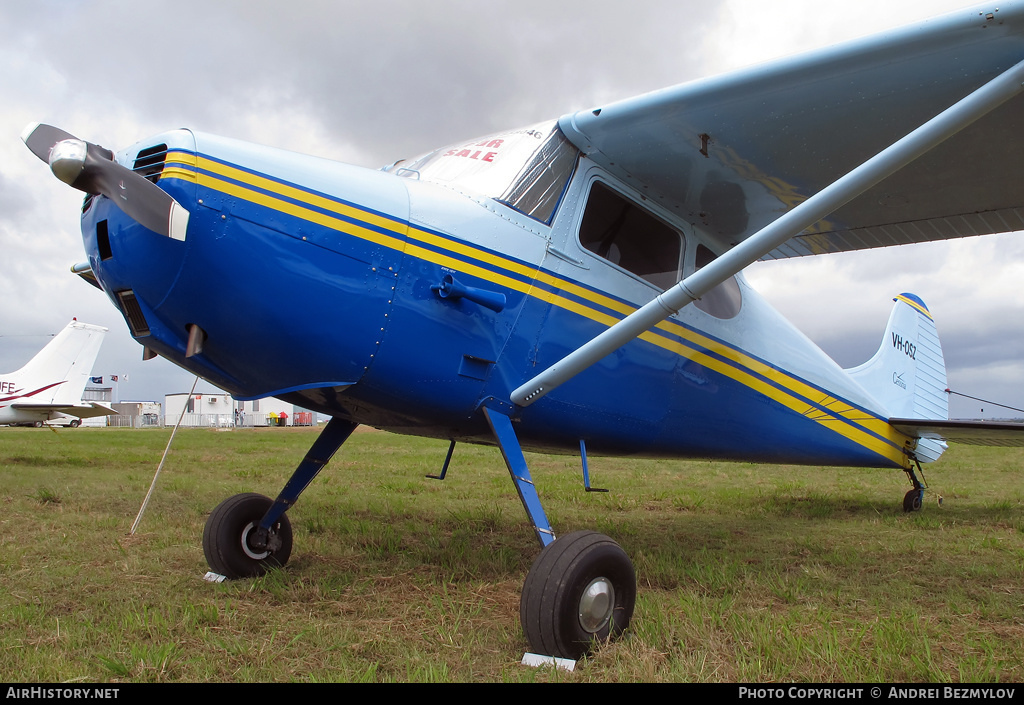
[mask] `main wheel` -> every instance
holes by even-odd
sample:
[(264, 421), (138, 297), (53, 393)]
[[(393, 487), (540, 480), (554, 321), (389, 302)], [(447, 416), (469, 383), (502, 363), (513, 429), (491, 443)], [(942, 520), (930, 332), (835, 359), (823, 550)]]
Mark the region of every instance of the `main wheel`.
[(284, 515), (271, 527), (270, 534), (280, 539), (281, 545), (273, 551), (253, 546), (251, 541), (260, 521), (274, 502), (270, 498), (256, 493), (244, 493), (227, 498), (212, 511), (204, 527), (203, 542), (204, 553), (211, 570), (232, 579), (258, 576), (267, 572), (270, 568), (284, 565), (289, 558), (292, 546), (292, 532), (288, 518)]
[(912, 489), (906, 493), (903, 502), (903, 510), (908, 513), (921, 510), (922, 508), (923, 500), (922, 502), (923, 491), (918, 489)]
[(617, 637), (628, 627), (634, 608), (636, 592), (636, 577), (631, 561), (619, 545), (607, 536), (590, 531), (578, 531), (560, 538), (545, 547), (533, 564), (526, 579), (521, 597), (520, 616), (531, 651), (545, 655), (576, 659), (589, 652), (595, 643)]

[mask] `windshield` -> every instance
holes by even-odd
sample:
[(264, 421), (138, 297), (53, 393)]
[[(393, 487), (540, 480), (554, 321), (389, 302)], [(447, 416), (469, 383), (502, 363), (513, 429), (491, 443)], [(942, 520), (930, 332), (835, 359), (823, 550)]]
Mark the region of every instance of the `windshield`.
[(497, 200), (541, 222), (549, 223), (575, 167), (578, 151), (562, 134), (554, 120), (526, 128), (498, 134), (439, 149), (410, 161), (399, 161), (385, 170), (400, 176), (454, 186), (460, 189)]

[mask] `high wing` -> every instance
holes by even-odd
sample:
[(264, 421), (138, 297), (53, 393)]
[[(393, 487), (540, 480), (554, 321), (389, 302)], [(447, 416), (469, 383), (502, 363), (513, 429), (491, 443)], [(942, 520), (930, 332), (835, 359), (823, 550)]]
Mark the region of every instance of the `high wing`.
[(588, 157), (699, 228), (720, 256), (514, 390), (510, 398), (516, 405), (527, 406), (758, 260), (850, 250), (1024, 229), (1024, 194), (1016, 186), (1024, 170), (1024, 142), (1014, 132), (1024, 121), (1024, 6), (1009, 3), (999, 8), (966, 10), (913, 27), (720, 78), (684, 85), (560, 119), (561, 129)]
[(1024, 447), (1024, 423), (979, 421), (930, 421), (918, 419), (894, 419), (888, 421), (898, 431), (912, 437), (930, 438), (969, 445), (1019, 447)]
[[(963, 10), (903, 29), (724, 76), (695, 82), (563, 117), (559, 124), (568, 138), (595, 161), (710, 235), (720, 255), (991, 79), (1024, 59), (1024, 5), (1009, 3)], [(1017, 96), (761, 259), (769, 259), (844, 251), (1024, 229), (1024, 191), (1018, 187), (1024, 171), (1024, 97)]]

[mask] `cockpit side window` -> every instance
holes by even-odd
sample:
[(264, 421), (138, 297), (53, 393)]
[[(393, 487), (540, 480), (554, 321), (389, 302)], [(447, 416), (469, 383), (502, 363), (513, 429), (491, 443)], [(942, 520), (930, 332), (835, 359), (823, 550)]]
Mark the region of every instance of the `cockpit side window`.
[(673, 286), (678, 280), (682, 241), (680, 233), (639, 206), (623, 197), (601, 182), (593, 182), (579, 231), (580, 243), (584, 248), (634, 274), (663, 290)]
[(698, 244), (695, 253), (694, 271), (698, 271), (709, 264), (717, 258), (713, 252), (703, 244)]

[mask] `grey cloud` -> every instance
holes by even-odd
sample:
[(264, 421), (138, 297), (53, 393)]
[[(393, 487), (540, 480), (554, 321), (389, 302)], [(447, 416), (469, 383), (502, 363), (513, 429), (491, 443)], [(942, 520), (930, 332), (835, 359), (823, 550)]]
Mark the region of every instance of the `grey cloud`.
[(213, 132), (233, 123), (238, 114), (267, 107), (266, 97), (317, 120), (330, 135), (367, 145), (365, 151), (381, 163), (490, 131), (512, 127), (696, 77), (700, 73), (699, 36), (717, 13), (697, 13), (697, 3), (639, 3), (626, 10), (621, 3), (579, 2), (412, 2), (389, 0), (374, 3), (182, 2), (133, 3), (108, 0), (88, 3), (69, 3), (9, 4), (0, 7), (0, 24), (18, 30), (5, 39), (8, 50), (26, 53), (67, 79), (69, 94), (112, 111), (126, 110), (169, 122), (168, 127), (187, 125)]

